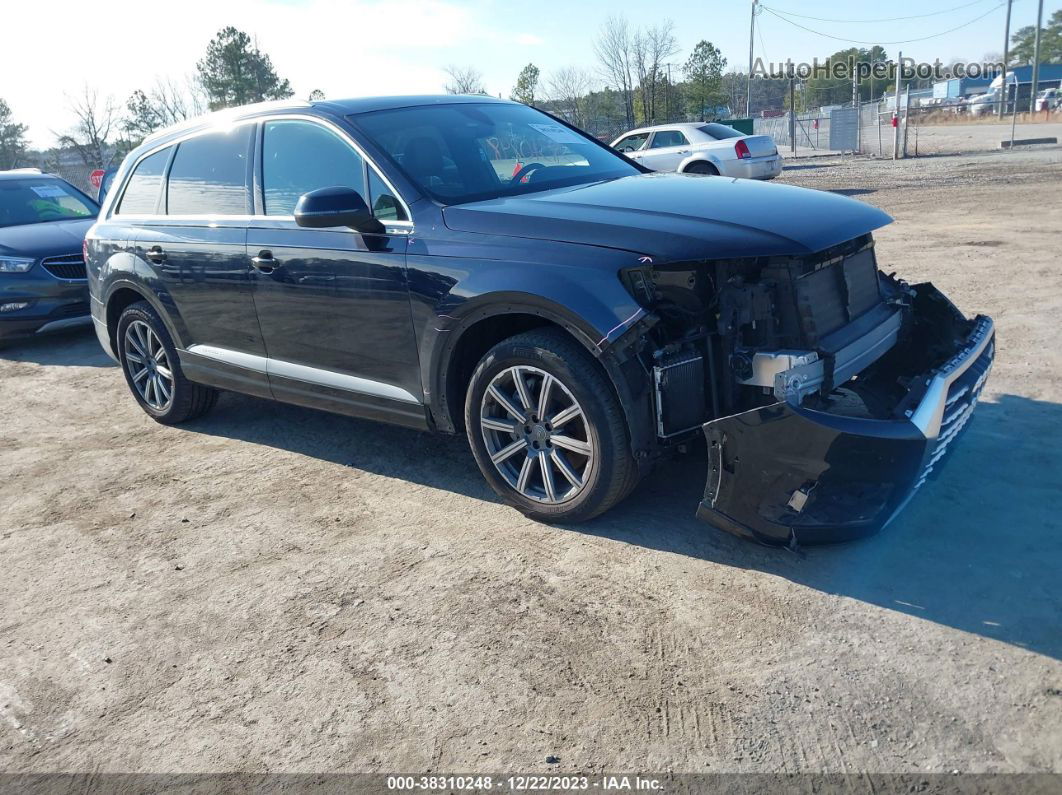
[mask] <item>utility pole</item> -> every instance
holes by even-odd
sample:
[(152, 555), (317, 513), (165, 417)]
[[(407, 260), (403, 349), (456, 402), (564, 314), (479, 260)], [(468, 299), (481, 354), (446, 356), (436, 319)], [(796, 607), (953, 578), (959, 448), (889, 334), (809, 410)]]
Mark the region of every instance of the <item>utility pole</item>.
[(1038, 89), (1038, 84), (1040, 53), (1040, 46), (1043, 4), (1043, 0), (1039, 0), (1037, 20), (1034, 41), (1034, 54), (1032, 68), (1032, 79), (1030, 105), (1030, 113), (1034, 115), (1037, 109), (1035, 106)]
[(746, 91), (746, 117), (751, 117), (751, 85), (753, 66), (753, 54), (754, 42), (755, 20), (758, 0), (752, 0), (750, 19), (749, 57), (748, 66), (747, 82)]
[(856, 124), (857, 138), (856, 151), (861, 150), (861, 110), (858, 83), (858, 70), (853, 56), (852, 63), (853, 70), (852, 79), (852, 101), (856, 116)]
[(795, 108), (795, 77), (791, 74), (789, 80), (790, 113), (789, 120), (789, 129), (791, 144), (791, 152), (794, 157), (796, 154), (796, 126), (795, 117), (796, 113)]
[(1005, 112), (1006, 99), (1007, 93), (1007, 65), (1009, 61), (1009, 46), (1012, 0), (1008, 0), (1007, 5), (1007, 11), (1005, 28), (1004, 56), (1003, 60), (1001, 94), (1002, 98), (998, 113), (1001, 120)]
[(896, 74), (894, 100), (894, 114), (893, 118), (894, 134), (893, 160), (899, 159), (900, 124), (900, 108), (899, 101), (902, 70), (902, 52), (898, 52), (898, 57), (896, 65)]

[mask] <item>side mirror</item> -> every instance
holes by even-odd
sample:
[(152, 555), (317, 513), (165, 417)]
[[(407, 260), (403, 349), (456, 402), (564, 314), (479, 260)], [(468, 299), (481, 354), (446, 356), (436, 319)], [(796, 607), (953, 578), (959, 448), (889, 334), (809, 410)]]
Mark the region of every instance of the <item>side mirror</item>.
[(373, 217), (369, 207), (358, 191), (348, 187), (337, 186), (318, 189), (302, 195), (297, 202), (294, 212), (295, 223), (300, 227), (315, 228), (348, 227), (363, 233), (384, 232), (384, 225)]

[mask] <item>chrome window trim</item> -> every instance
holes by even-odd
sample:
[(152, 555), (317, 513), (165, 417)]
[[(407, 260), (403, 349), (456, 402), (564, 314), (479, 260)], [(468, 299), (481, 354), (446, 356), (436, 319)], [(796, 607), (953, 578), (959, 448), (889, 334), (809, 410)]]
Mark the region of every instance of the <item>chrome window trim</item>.
[(395, 385), (315, 367), (279, 360), (206, 344), (193, 344), (185, 350), (179, 349), (178, 354), (188, 353), (267, 375), (274, 375), (313, 384), (371, 396), (385, 398), (400, 402), (422, 405), (422, 401), (406, 390)]
[[(168, 140), (143, 153), (131, 166), (128, 173), (132, 175), (143, 160), (167, 148), (195, 138), (225, 130), (231, 130), (246, 124), (255, 124), (278, 120), (295, 120), (312, 122), (327, 128), (355, 150), (368, 167), (372, 168), (380, 179), (392, 192), (401, 204), (409, 220), (380, 221), (387, 227), (413, 228), (412, 214), (408, 203), (378, 166), (346, 131), (334, 123), (321, 117), (303, 113), (279, 113), (251, 117), (195, 130), (177, 138)], [(109, 210), (107, 219), (116, 218), (127, 220), (147, 220), (156, 221), (162, 219), (212, 221), (294, 220), (294, 216), (234, 214), (230, 215), (212, 214), (194, 215), (136, 214), (123, 215), (115, 212), (128, 186), (129, 177), (125, 178), (120, 194)]]

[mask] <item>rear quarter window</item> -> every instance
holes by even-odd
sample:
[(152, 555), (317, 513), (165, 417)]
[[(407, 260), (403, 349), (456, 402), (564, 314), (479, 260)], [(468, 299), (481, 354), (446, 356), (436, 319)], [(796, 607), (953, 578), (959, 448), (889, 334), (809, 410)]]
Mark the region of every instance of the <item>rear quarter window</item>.
[(245, 124), (230, 131), (205, 134), (182, 142), (178, 146), (168, 179), (167, 198), (167, 212), (171, 215), (249, 215), (247, 182), (250, 145), (254, 124)]
[(165, 168), (173, 148), (169, 147), (144, 158), (138, 163), (129, 180), (115, 213), (124, 215), (135, 214), (151, 215), (157, 212), (157, 205), (161, 190)]

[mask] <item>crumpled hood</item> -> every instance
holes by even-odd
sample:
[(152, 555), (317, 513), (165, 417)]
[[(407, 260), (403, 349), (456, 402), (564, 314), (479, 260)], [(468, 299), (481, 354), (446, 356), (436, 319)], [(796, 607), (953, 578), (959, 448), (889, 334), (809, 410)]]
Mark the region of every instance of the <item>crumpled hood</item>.
[(446, 225), (453, 230), (594, 245), (622, 249), (653, 257), (659, 262), (695, 259), (809, 254), (849, 240), (892, 222), (890, 216), (875, 207), (833, 193), (756, 181), (666, 173), (634, 175), (615, 180), (447, 207), (443, 212)]
[(6, 227), (0, 227), (0, 255), (36, 258), (81, 253), (84, 237), (96, 219), (92, 218), (63, 221), (55, 221)]

